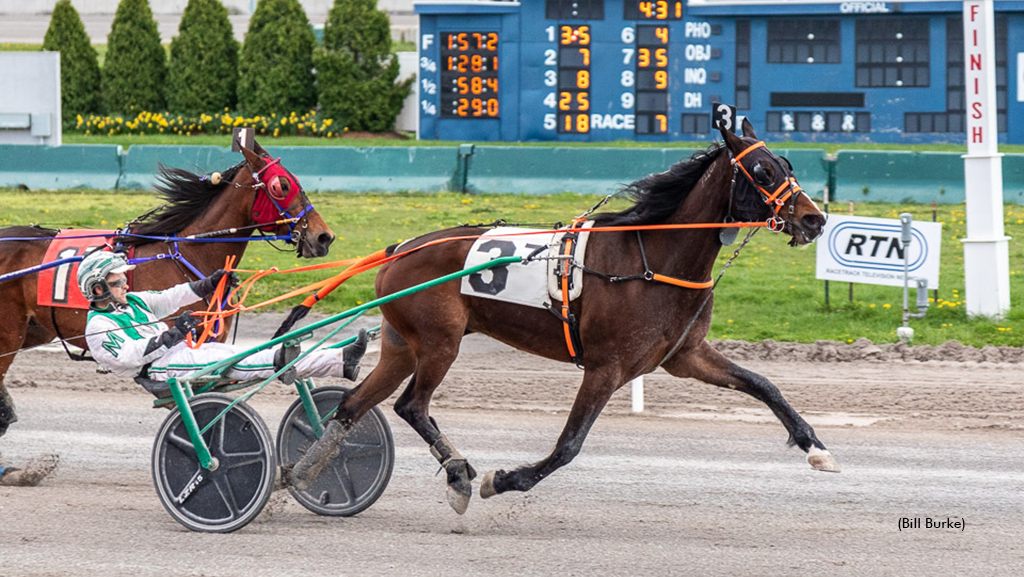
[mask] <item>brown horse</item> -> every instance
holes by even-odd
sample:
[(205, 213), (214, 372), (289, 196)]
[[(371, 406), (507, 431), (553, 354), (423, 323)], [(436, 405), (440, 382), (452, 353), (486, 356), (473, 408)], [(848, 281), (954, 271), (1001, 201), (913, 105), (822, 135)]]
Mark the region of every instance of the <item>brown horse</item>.
[[(229, 255), (241, 259), (248, 242), (165, 242), (153, 239), (230, 230), (257, 227), (276, 234), (288, 235), (299, 256), (314, 258), (326, 256), (335, 235), (315, 210), (295, 178), (256, 143), (255, 152), (243, 149), (244, 162), (211, 177), (202, 177), (183, 170), (161, 167), (158, 190), (168, 203), (131, 223), (126, 234), (116, 239), (127, 245), (133, 245), (135, 262), (159, 255), (180, 257), (153, 260), (140, 265), (133, 273), (132, 290), (160, 290), (197, 277), (186, 262), (206, 276), (222, 266)], [(72, 345), (85, 349), (86, 310), (40, 306), (37, 302), (37, 274), (26, 274), (0, 283), (0, 317), (5, 321), (0, 333), (0, 436), (17, 420), (12, 399), (3, 384), (3, 379), (18, 350), (50, 342), (60, 334)], [(0, 274), (21, 270), (41, 264), (48, 246), (58, 230), (20, 226), (0, 229)], [(38, 470), (8, 468), (0, 479), (0, 484), (35, 484), (55, 466), (55, 459), (50, 457), (40, 462)], [(206, 304), (201, 302), (188, 308), (205, 309)], [(229, 233), (228, 238), (239, 238), (239, 233)], [(39, 240), (2, 240), (15, 238)]]
[[(705, 341), (711, 320), (710, 289), (684, 288), (654, 281), (668, 277), (698, 281), (709, 279), (722, 245), (719, 229), (609, 231), (592, 234), (586, 253), (585, 272), (613, 272), (636, 280), (614, 282), (605, 275), (588, 275), (579, 299), (572, 301), (571, 312), (578, 321), (578, 342), (582, 349), (583, 380), (564, 428), (551, 454), (536, 463), (485, 475), (479, 491), (484, 498), (508, 491), (526, 491), (578, 455), (586, 435), (614, 391), (632, 379), (661, 367), (674, 376), (692, 378), (746, 393), (767, 404), (789, 432), (789, 442), (803, 450), (814, 469), (838, 472), (838, 466), (809, 426), (766, 378), (731, 363)], [(394, 406), (397, 413), (419, 433), (448, 474), (448, 501), (459, 514), (468, 506), (475, 471), (445, 437), (429, 414), (430, 398), (457, 356), (462, 338), (469, 333), (480, 332), (529, 353), (560, 361), (572, 361), (561, 318), (544, 310), (461, 294), (458, 283), (444, 283), (381, 306), (385, 320), (379, 365), (341, 403), (325, 434), (291, 471), (291, 482), (302, 489), (335, 454), (337, 445), (368, 410), (390, 396), (410, 374), (413, 378)], [(758, 142), (749, 121), (743, 123), (743, 137), (723, 131), (724, 141), (661, 173), (648, 176), (627, 187), (636, 204), (621, 212), (596, 215), (594, 228), (689, 223), (721, 223), (726, 220), (772, 221), (774, 228), (792, 236), (791, 244), (808, 244), (820, 235), (827, 218), (797, 186), (790, 165)], [(461, 269), (473, 240), (458, 240), (432, 246), (386, 264), (376, 278), (376, 293), (381, 297)], [(424, 235), (395, 249), (400, 253), (440, 238), (482, 234), (479, 228), (461, 227)]]

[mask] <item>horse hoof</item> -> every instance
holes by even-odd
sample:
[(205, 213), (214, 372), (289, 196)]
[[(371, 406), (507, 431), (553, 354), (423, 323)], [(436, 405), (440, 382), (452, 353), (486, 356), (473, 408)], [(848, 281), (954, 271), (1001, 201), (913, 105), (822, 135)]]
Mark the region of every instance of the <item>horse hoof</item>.
[(471, 494), (463, 493), (449, 486), (446, 493), (448, 503), (455, 512), (460, 515), (464, 514), (468, 508), (471, 496)]
[(485, 474), (481, 481), (480, 490), (480, 497), (486, 499), (492, 497), (498, 494), (494, 486), (495, 473), (494, 471), (490, 471)]
[(812, 446), (807, 455), (807, 460), (814, 470), (826, 472), (832, 472), (839, 473), (841, 469), (837, 462), (827, 450), (822, 450)]
[(0, 479), (0, 485), (7, 486), (37, 486), (42, 480), (55, 471), (59, 464), (59, 455), (53, 454), (45, 454), (31, 459), (27, 465), (23, 468), (9, 468)]
[(336, 459), (340, 453), (341, 444), (346, 434), (344, 426), (336, 420), (331, 420), (325, 429), (323, 436), (311, 446), (302, 459), (295, 464), (291, 472), (290, 479), (292, 486), (299, 491), (306, 491), (312, 483), (329, 463)]

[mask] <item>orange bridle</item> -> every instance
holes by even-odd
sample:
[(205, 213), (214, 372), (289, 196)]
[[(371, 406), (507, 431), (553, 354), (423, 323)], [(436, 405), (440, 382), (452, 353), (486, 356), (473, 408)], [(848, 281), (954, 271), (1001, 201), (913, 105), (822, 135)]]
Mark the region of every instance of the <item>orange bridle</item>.
[[(740, 160), (752, 151), (761, 148), (767, 149), (764, 141), (758, 141), (745, 149), (734, 157), (731, 162), (761, 194), (765, 203), (771, 207), (775, 215), (779, 218), (779, 212), (791, 198), (794, 202), (796, 198), (803, 191), (792, 174), (786, 177), (772, 193), (758, 183)], [(775, 230), (775, 222), (770, 227)]]

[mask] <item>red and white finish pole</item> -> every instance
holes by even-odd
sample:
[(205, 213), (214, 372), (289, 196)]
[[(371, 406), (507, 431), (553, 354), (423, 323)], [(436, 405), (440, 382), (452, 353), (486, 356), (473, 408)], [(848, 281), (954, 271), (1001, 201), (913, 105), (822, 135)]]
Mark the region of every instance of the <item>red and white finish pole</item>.
[(966, 310), (969, 316), (1003, 317), (1010, 307), (1008, 243), (1009, 239), (1004, 233), (1003, 200), (1002, 154), (998, 153), (997, 113), (995, 68), (996, 62), (993, 0), (977, 0), (963, 2), (968, 153), (964, 157), (965, 166), (967, 238), (963, 238), (966, 294)]

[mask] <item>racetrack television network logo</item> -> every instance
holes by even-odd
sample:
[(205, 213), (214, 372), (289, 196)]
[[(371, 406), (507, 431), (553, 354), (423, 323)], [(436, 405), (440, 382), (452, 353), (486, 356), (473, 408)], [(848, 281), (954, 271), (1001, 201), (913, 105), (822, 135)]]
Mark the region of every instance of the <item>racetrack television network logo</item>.
[(901, 240), (901, 222), (897, 219), (886, 219), (830, 215), (821, 239), (817, 243), (816, 277), (823, 280), (833, 280), (895, 286), (902, 286), (904, 282), (904, 257), (907, 257), (908, 275), (912, 278), (926, 278), (930, 289), (938, 288), (939, 278), (939, 262), (942, 223), (915, 221), (912, 226), (911, 242), (905, 250)]

